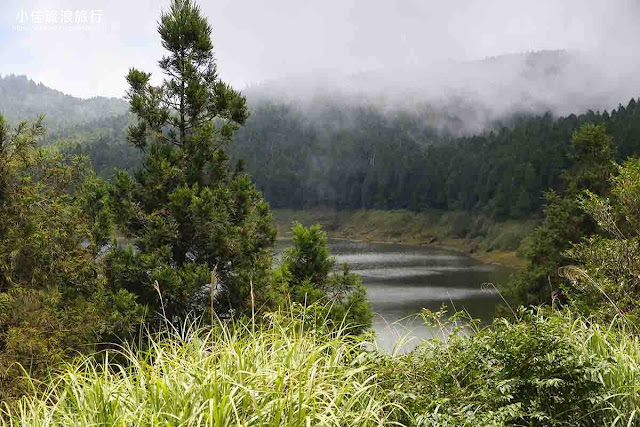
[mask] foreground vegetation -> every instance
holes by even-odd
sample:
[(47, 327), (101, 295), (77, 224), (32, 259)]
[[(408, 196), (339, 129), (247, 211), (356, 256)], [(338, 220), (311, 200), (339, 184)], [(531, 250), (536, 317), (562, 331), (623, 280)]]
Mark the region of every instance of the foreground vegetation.
[(211, 329), (199, 328), (193, 323), (151, 337), (141, 349), (127, 347), (82, 360), (70, 366), (51, 382), (52, 387), (37, 397), (23, 399), (6, 416), (4, 425), (97, 426), (141, 426), (162, 425), (185, 426), (277, 425), (296, 426), (319, 425), (390, 425), (389, 415), (396, 410), (382, 387), (371, 372), (375, 360), (360, 348), (361, 339), (349, 335), (346, 329), (335, 330), (330, 334), (320, 326), (326, 321), (320, 310), (304, 310), (295, 305), (298, 315), (273, 314), (262, 318), (259, 325), (251, 321), (218, 325)]
[[(141, 347), (127, 346), (78, 360), (52, 379), (47, 389), (3, 409), (2, 426), (229, 426), (233, 425), (290, 426), (371, 426), (392, 425), (423, 426), (637, 426), (640, 401), (640, 341), (614, 322), (606, 329), (568, 312), (519, 311), (512, 320), (500, 319), (482, 330), (460, 315), (446, 321), (458, 328), (456, 333), (427, 341), (407, 355), (384, 355), (365, 345), (366, 337), (351, 335), (347, 325), (326, 329), (326, 309), (317, 305), (306, 308), (295, 303), (289, 311), (202, 329), (194, 323), (184, 323), (182, 327), (150, 336)], [(445, 326), (444, 312), (422, 314), (437, 333)]]
[(233, 318), (280, 307), (287, 299), (332, 304), (331, 319), (347, 318), (367, 330), (373, 317), (361, 280), (344, 264), (339, 273), (326, 248), (326, 236), (317, 228), (294, 227), (299, 238), (282, 265), (274, 271), (272, 259), (275, 237), (270, 207), (240, 165), (232, 166), (225, 149), (248, 115), (244, 96), (217, 78), (210, 25), (192, 0), (174, 0), (162, 15), (157, 29), (167, 54), (158, 63), (166, 78), (157, 87), (151, 84), (151, 74), (132, 68), (128, 74), (127, 98), (135, 119), (127, 129), (127, 139), (142, 155), (134, 172), (119, 171), (111, 183), (98, 177), (83, 157), (69, 156), (54, 147), (40, 145), (45, 133), (42, 119), (11, 125), (0, 114), (0, 400), (9, 401), (32, 391), (20, 375), (23, 370), (40, 380), (80, 353), (88, 354), (119, 342), (137, 340), (141, 325), (153, 331), (163, 330), (167, 320), (174, 325), (193, 312), (212, 323), (215, 315)]

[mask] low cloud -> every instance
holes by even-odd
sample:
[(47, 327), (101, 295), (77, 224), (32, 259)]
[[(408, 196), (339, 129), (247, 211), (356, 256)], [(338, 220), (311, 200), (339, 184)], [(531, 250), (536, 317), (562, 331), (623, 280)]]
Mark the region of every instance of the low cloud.
[[(633, 0), (570, 0), (564, 1), (462, 0), (446, 2), (415, 0), (392, 2), (381, 0), (332, 0), (302, 2), (298, 0), (221, 0), (200, 3), (213, 27), (213, 37), (221, 78), (255, 96), (260, 93), (306, 103), (322, 94), (352, 102), (366, 101), (384, 108), (417, 108), (421, 105), (462, 101), (483, 106), (477, 114), (476, 124), (515, 105), (523, 109), (548, 109), (560, 114), (587, 109), (611, 108), (640, 93), (638, 68), (640, 63), (636, 41), (640, 39), (640, 2)], [(162, 50), (155, 27), (161, 10), (169, 1), (79, 0), (8, 0), (0, 5), (0, 74), (23, 74), (52, 87), (77, 96), (123, 96), (127, 86), (124, 77), (131, 66), (157, 73)], [(102, 21), (97, 29), (85, 31), (14, 31), (18, 13), (39, 10), (95, 10), (101, 10)], [(548, 55), (532, 65), (531, 56), (513, 55), (487, 61), (487, 57), (542, 50), (561, 50), (566, 54)]]

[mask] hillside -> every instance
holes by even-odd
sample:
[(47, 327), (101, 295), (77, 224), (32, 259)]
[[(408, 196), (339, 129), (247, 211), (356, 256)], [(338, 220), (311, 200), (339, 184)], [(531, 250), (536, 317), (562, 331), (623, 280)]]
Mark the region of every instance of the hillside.
[(543, 203), (542, 193), (548, 189), (559, 189), (561, 170), (573, 166), (569, 157), (571, 135), (583, 123), (605, 123), (613, 136), (619, 160), (639, 152), (640, 114), (633, 99), (640, 93), (640, 83), (636, 77), (623, 80), (596, 65), (594, 58), (575, 52), (558, 50), (503, 55), (478, 61), (441, 64), (422, 70), (383, 70), (348, 76), (317, 76), (268, 82), (246, 89), (253, 115), (236, 136), (236, 144), (229, 149), (234, 159), (246, 159), (246, 168), (272, 205), (279, 208), (301, 209), (323, 206), (339, 209), (407, 209), (417, 211), (428, 209), (477, 211), (500, 219), (529, 217), (538, 214)]
[(128, 110), (128, 104), (121, 99), (100, 97), (85, 99), (74, 97), (48, 87), (41, 83), (37, 83), (25, 76), (8, 75), (0, 77), (0, 113), (11, 122), (17, 122), (23, 120), (32, 120), (41, 114), (45, 115), (45, 126), (50, 130), (59, 130), (66, 127), (88, 123), (95, 120), (125, 114)]
[(45, 115), (44, 124), (47, 133), (41, 143), (46, 145), (53, 144), (63, 151), (72, 154), (81, 154), (89, 156), (97, 173), (109, 177), (115, 167), (131, 171), (139, 162), (140, 153), (127, 143), (125, 131), (130, 122), (128, 103), (122, 99), (99, 97), (84, 99), (71, 96), (36, 82), (25, 76), (8, 75), (0, 78), (0, 113), (12, 124), (24, 120), (32, 120), (41, 115)]
[[(305, 209), (322, 206), (340, 210), (352, 209), (465, 210), (501, 219), (537, 216), (543, 203), (542, 193), (550, 188), (559, 190), (561, 171), (572, 166), (569, 156), (571, 135), (582, 123), (605, 123), (614, 138), (618, 160), (639, 152), (640, 113), (631, 97), (638, 93), (624, 93), (585, 58), (567, 51), (544, 51), (502, 56), (426, 70), (421, 80), (417, 71), (410, 75), (390, 70), (338, 78), (268, 82), (245, 89), (252, 114), (228, 149), (233, 161), (245, 160), (245, 167), (274, 208)], [(48, 135), (44, 142), (57, 144), (64, 152), (89, 155), (98, 173), (109, 177), (114, 168), (134, 169), (141, 155), (127, 143), (124, 130), (131, 122), (124, 100), (99, 98), (85, 100), (69, 96), (23, 77), (10, 76), (0, 79), (0, 109), (12, 122), (45, 113)], [(578, 67), (584, 69), (579, 78), (569, 78)], [(596, 89), (609, 85), (612, 90), (582, 90), (585, 86)], [(612, 110), (590, 111), (617, 105)]]
[(339, 209), (407, 209), (417, 211), (428, 209), (459, 210), (480, 212), (500, 219), (529, 217), (538, 213), (544, 201), (542, 194), (549, 189), (560, 189), (562, 170), (573, 167), (570, 157), (572, 133), (585, 123), (603, 123), (613, 138), (619, 160), (640, 152), (640, 112), (635, 99), (610, 111), (596, 112), (591, 111), (560, 117), (548, 113), (537, 115), (515, 115), (485, 132), (469, 137), (454, 137), (428, 127), (420, 116), (402, 112), (385, 114), (371, 107), (346, 107), (334, 106), (311, 118), (288, 104), (262, 103), (254, 107), (251, 119), (238, 133), (231, 151), (234, 158), (245, 159), (247, 169), (272, 205), (279, 208), (303, 209), (323, 206)]

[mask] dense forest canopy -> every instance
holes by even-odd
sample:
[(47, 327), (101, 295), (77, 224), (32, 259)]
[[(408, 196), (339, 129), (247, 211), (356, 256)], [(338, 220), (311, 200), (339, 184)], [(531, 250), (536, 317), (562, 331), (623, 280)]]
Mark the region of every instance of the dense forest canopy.
[(338, 209), (399, 209), (422, 210), (431, 208), (482, 212), (501, 219), (526, 217), (537, 214), (544, 202), (542, 195), (547, 189), (559, 189), (561, 185), (561, 171), (572, 167), (570, 140), (572, 133), (585, 123), (603, 123), (616, 142), (616, 159), (623, 159), (640, 149), (640, 111), (634, 99), (610, 112), (589, 112), (557, 118), (550, 113), (536, 116), (517, 114), (493, 125), (491, 129), (475, 136), (457, 137), (426, 126), (419, 113), (405, 113), (385, 114), (372, 107), (347, 108), (334, 106), (324, 109), (312, 119), (290, 105), (263, 102), (255, 106), (246, 126), (238, 133), (232, 155), (247, 162), (247, 169), (273, 206), (284, 208), (308, 208), (316, 206), (328, 206)]

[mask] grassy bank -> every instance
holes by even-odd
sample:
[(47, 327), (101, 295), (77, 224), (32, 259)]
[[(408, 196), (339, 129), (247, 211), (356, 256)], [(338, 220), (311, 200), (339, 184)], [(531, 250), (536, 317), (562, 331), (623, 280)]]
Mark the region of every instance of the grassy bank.
[(316, 209), (308, 211), (274, 210), (274, 219), (279, 236), (287, 236), (292, 222), (297, 220), (305, 225), (320, 223), (331, 237), (370, 241), (389, 242), (416, 245), (434, 245), (461, 250), (484, 262), (518, 267), (523, 265), (523, 260), (518, 256), (518, 252), (527, 236), (536, 225), (537, 221), (513, 221), (497, 222), (484, 216), (471, 214), (464, 212), (445, 212), (437, 211), (421, 212), (368, 210), (370, 211), (336, 211), (325, 209)]
[(375, 359), (362, 349), (360, 338), (348, 336), (344, 331), (329, 333), (315, 325), (324, 323), (319, 312), (300, 308), (299, 315), (275, 313), (264, 318), (231, 324), (221, 324), (211, 329), (188, 325), (182, 329), (151, 336), (142, 349), (127, 348), (80, 361), (55, 378), (47, 391), (35, 397), (26, 397), (0, 417), (0, 425), (5, 426), (247, 426), (390, 426), (396, 410), (387, 393), (377, 380), (374, 371)]
[[(296, 314), (274, 313), (258, 320), (200, 328), (192, 326), (150, 337), (142, 349), (125, 348), (80, 360), (53, 378), (45, 392), (24, 398), (0, 414), (0, 426), (290, 426), (503, 426), (514, 425), (541, 426), (637, 426), (636, 414), (640, 403), (640, 341), (615, 325), (604, 329), (568, 312), (552, 313), (520, 310), (513, 320), (500, 319), (473, 334), (457, 333), (440, 340), (429, 340), (407, 355), (385, 355), (362, 345), (364, 338), (322, 328), (322, 311), (293, 306)], [(440, 328), (444, 319), (441, 313), (424, 313), (424, 320)]]

